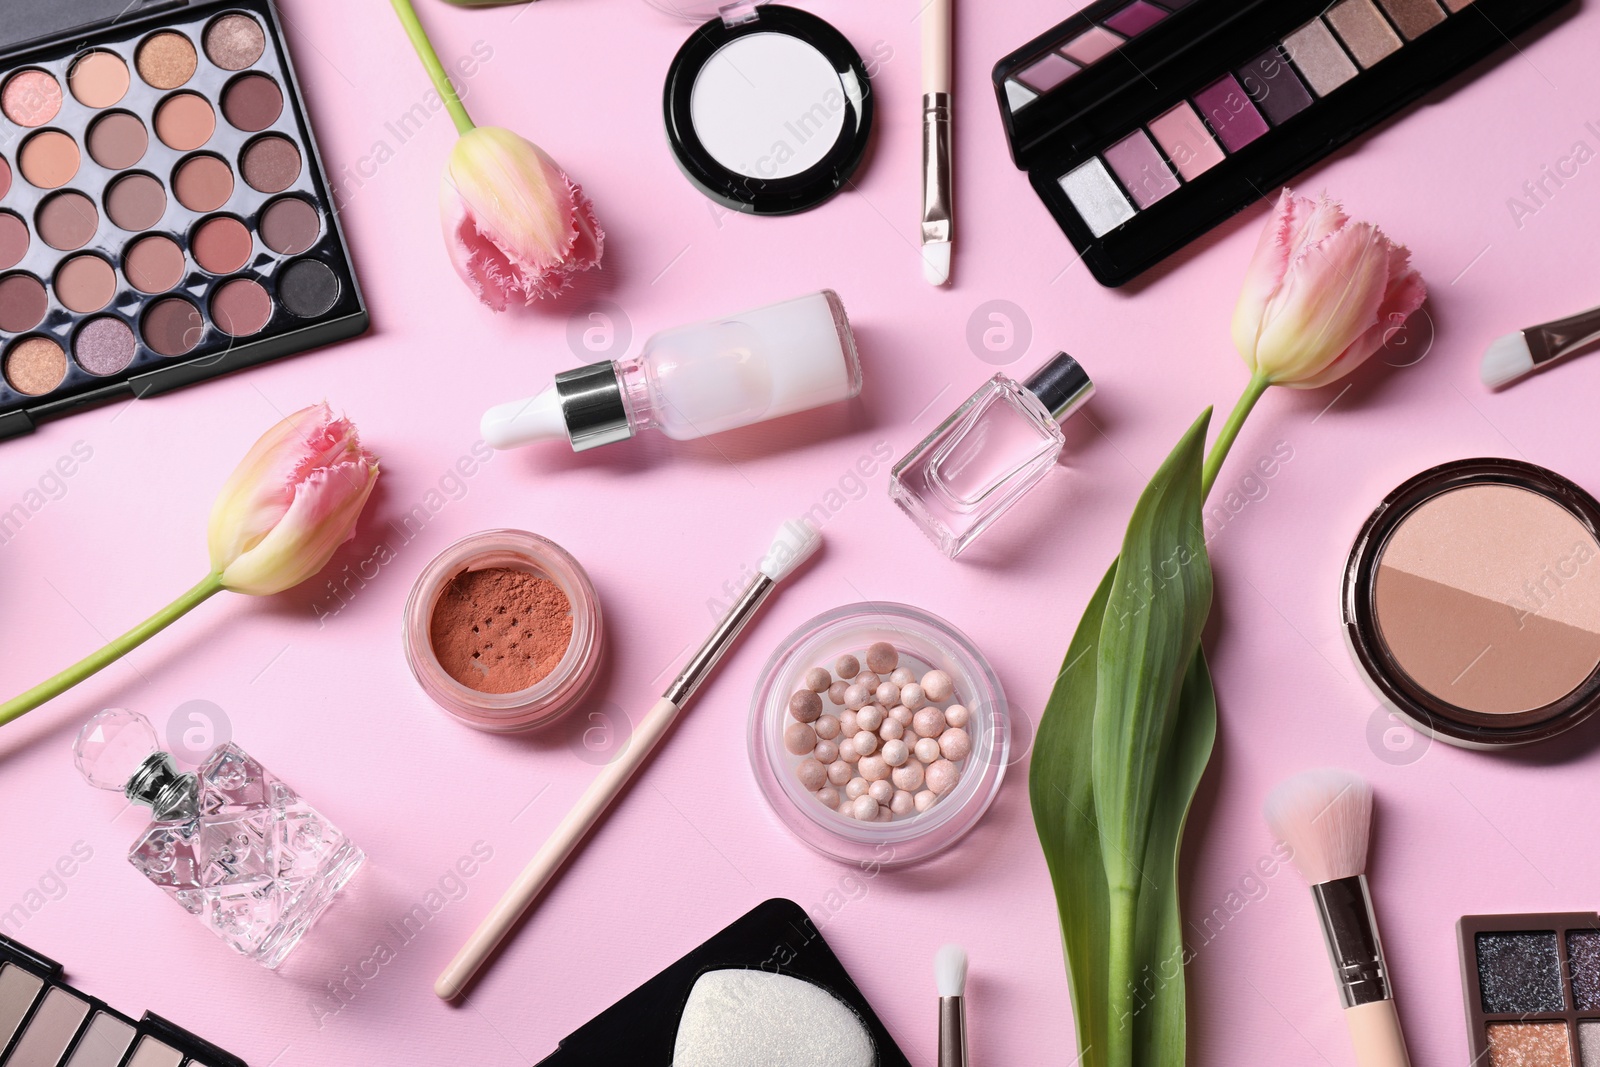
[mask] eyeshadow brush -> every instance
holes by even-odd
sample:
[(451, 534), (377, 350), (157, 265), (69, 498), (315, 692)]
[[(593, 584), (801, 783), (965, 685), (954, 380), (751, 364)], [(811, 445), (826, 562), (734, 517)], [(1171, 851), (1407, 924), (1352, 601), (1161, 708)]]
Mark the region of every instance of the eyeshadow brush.
[(623, 750), (606, 765), (434, 983), (434, 992), (446, 1001), (458, 997), (495, 948), (502, 941), (596, 825), (639, 768), (643, 766), (698, 688), (707, 678), (779, 582), (794, 573), (821, 545), (820, 532), (793, 518), (780, 526), (759, 566), (758, 572), (702, 645), (639, 724)]
[(1279, 785), (1266, 799), (1264, 815), (1270, 827), (1293, 850), (1293, 862), (1312, 887), (1358, 1063), (1365, 1067), (1408, 1067), (1410, 1063), (1394, 1001), (1391, 980), (1384, 957), (1365, 873), (1373, 805), (1372, 787), (1361, 777), (1350, 772), (1329, 769), (1305, 772)]
[(1569, 318), (1531, 327), (1503, 337), (1494, 342), (1485, 353), (1481, 367), (1482, 382), (1491, 389), (1501, 388), (1550, 363), (1569, 355), (1600, 340), (1600, 308), (1594, 308)]
[(951, 113), (952, 22), (952, 0), (928, 0), (922, 11), (922, 38), (923, 124), (921, 250), (925, 280), (931, 285), (942, 286), (948, 283), (951, 264), (953, 228)]
[(964, 948), (955, 944), (945, 944), (937, 952), (934, 960), (936, 983), (939, 994), (939, 1022), (938, 1067), (967, 1067), (968, 1059), (965, 1021), (964, 992), (967, 978), (968, 958)]

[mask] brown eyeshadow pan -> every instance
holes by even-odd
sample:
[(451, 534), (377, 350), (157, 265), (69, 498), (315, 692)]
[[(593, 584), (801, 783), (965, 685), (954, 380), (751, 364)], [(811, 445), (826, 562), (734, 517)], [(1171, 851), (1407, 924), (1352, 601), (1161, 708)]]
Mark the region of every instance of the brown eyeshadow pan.
[(222, 109), (225, 117), (235, 128), (248, 132), (259, 132), (272, 125), (282, 112), (283, 96), (275, 81), (266, 75), (251, 73), (237, 77), (225, 88), (222, 98)]
[(212, 298), (211, 310), (213, 320), (221, 331), (235, 337), (247, 336), (260, 332), (270, 320), (273, 302), (266, 290), (255, 280), (247, 278), (237, 278), (224, 283)]
[(64, 307), (81, 314), (97, 312), (107, 306), (115, 296), (117, 281), (114, 267), (93, 253), (85, 253), (68, 258), (56, 271), (54, 287), (57, 298)]
[(232, 194), (234, 185), (232, 173), (226, 162), (217, 156), (203, 154), (185, 158), (175, 170), (173, 177), (174, 194), (183, 206), (194, 212), (211, 212), (223, 206)]
[(259, 230), (263, 242), (267, 247), (280, 254), (291, 255), (302, 253), (314, 246), (320, 235), (320, 220), (316, 207), (297, 196), (284, 196), (273, 201), (263, 210), (259, 223)]
[(90, 157), (101, 166), (111, 170), (121, 170), (132, 166), (141, 160), (148, 148), (148, 133), (144, 124), (137, 116), (125, 111), (114, 111), (97, 118), (88, 129), (87, 146)]
[(46, 337), (31, 336), (15, 341), (6, 353), (4, 361), (4, 376), (8, 384), (19, 393), (32, 396), (44, 395), (55, 389), (66, 376), (67, 364), (65, 354), (60, 345)]
[(0, 270), (8, 269), (21, 261), (26, 254), (30, 241), (27, 225), (20, 217), (10, 211), (0, 211)]
[(168, 237), (157, 234), (140, 238), (129, 246), (124, 261), (124, 273), (131, 285), (140, 292), (151, 294), (166, 292), (182, 281), (185, 269), (185, 256), (177, 242)]
[(166, 194), (158, 180), (147, 174), (135, 172), (116, 179), (107, 191), (105, 204), (108, 218), (120, 228), (134, 233), (148, 229), (158, 224), (166, 209)]
[(31, 275), (18, 273), (0, 277), (0, 331), (19, 333), (31, 330), (42, 321), (48, 308), (48, 300), (44, 284)]
[(190, 241), (190, 250), (196, 262), (210, 273), (222, 275), (234, 273), (245, 266), (253, 250), (253, 242), (250, 232), (243, 222), (230, 216), (215, 216), (205, 220), (193, 231)]
[(152, 34), (141, 43), (136, 52), (136, 64), (140, 75), (146, 83), (157, 89), (174, 89), (186, 84), (196, 71), (198, 63), (194, 46), (187, 36), (174, 31), (161, 31)]
[(198, 345), (205, 329), (203, 319), (198, 309), (186, 299), (179, 297), (167, 297), (157, 301), (148, 308), (141, 324), (141, 332), (147, 346), (158, 354), (170, 357), (186, 354)]
[(240, 167), (246, 183), (255, 190), (267, 193), (281, 192), (289, 188), (300, 175), (301, 157), (298, 149), (288, 138), (274, 134), (259, 137), (247, 145), (241, 156)]
[(41, 204), (35, 219), (38, 235), (48, 246), (61, 251), (74, 251), (82, 247), (92, 239), (98, 227), (98, 213), (92, 201), (81, 193), (69, 190), (54, 194)]
[(256, 20), (244, 14), (231, 13), (220, 16), (207, 27), (204, 37), (204, 45), (207, 56), (218, 67), (225, 70), (242, 70), (255, 64), (265, 52), (265, 35)]
[(0, 197), (4, 197), (10, 188), (11, 182), (11, 170), (9, 165), (3, 156), (0, 156)]
[(216, 126), (215, 110), (205, 97), (193, 92), (180, 92), (169, 96), (158, 105), (154, 118), (155, 131), (162, 143), (177, 151), (190, 151), (200, 147), (210, 140)]

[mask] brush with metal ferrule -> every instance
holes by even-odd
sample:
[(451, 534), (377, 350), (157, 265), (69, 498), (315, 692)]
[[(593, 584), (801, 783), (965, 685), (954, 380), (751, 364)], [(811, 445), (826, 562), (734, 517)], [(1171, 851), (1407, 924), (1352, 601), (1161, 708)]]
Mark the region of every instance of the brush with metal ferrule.
[(942, 286), (949, 281), (953, 229), (951, 114), (952, 20), (952, 0), (928, 0), (921, 13), (922, 29), (923, 131), (921, 245), (924, 277), (931, 285)]
[(939, 1006), (939, 1026), (938, 1067), (966, 1067), (968, 1063), (964, 999), (968, 962), (966, 951), (960, 945), (946, 944), (939, 949), (935, 957), (935, 976), (940, 997)]

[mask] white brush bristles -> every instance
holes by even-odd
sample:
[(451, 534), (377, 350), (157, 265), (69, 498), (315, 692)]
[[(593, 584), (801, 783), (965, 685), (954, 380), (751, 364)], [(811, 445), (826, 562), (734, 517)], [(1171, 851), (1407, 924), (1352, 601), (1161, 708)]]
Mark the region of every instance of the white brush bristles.
[(760, 571), (775, 582), (781, 582), (810, 557), (821, 544), (820, 532), (800, 520), (789, 519), (780, 527), (760, 565)]
[(1521, 332), (1503, 336), (1491, 344), (1484, 356), (1481, 368), (1481, 379), (1488, 388), (1500, 388), (1534, 371), (1533, 357), (1525, 336)]
[(1295, 865), (1311, 885), (1363, 874), (1366, 864), (1374, 797), (1370, 786), (1361, 776), (1339, 769), (1307, 771), (1280, 784), (1266, 799), (1264, 815), (1273, 832), (1291, 847)]
[(936, 981), (940, 997), (963, 996), (967, 977), (968, 959), (965, 949), (957, 944), (945, 944), (937, 951), (934, 963)]

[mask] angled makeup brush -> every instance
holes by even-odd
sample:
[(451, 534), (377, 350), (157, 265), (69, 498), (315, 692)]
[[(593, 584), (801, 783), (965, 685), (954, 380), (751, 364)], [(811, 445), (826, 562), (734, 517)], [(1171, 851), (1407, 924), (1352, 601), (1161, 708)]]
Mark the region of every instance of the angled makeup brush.
[(1482, 382), (1491, 389), (1497, 389), (1600, 340), (1600, 308), (1594, 308), (1569, 318), (1531, 327), (1498, 339), (1486, 351), (1481, 367)]
[(1361, 777), (1350, 772), (1330, 769), (1305, 772), (1279, 785), (1265, 800), (1265, 818), (1272, 830), (1293, 849), (1293, 861), (1310, 885), (1317, 905), (1358, 1062), (1364, 1067), (1410, 1067), (1365, 874), (1373, 805), (1372, 787)]
[(623, 751), (607, 764), (435, 982), (434, 993), (447, 1000), (459, 996), (483, 963), (529, 908), (651, 754), (703, 681), (707, 678), (777, 584), (797, 570), (821, 545), (820, 533), (800, 521), (790, 519), (779, 528), (755, 575), (739, 598), (659, 700), (642, 719)]
[(964, 991), (967, 977), (968, 961), (966, 951), (960, 945), (946, 944), (937, 951), (934, 962), (936, 982), (940, 996), (939, 1009), (939, 1024), (938, 1067), (967, 1067), (968, 1062), (965, 1024)]

